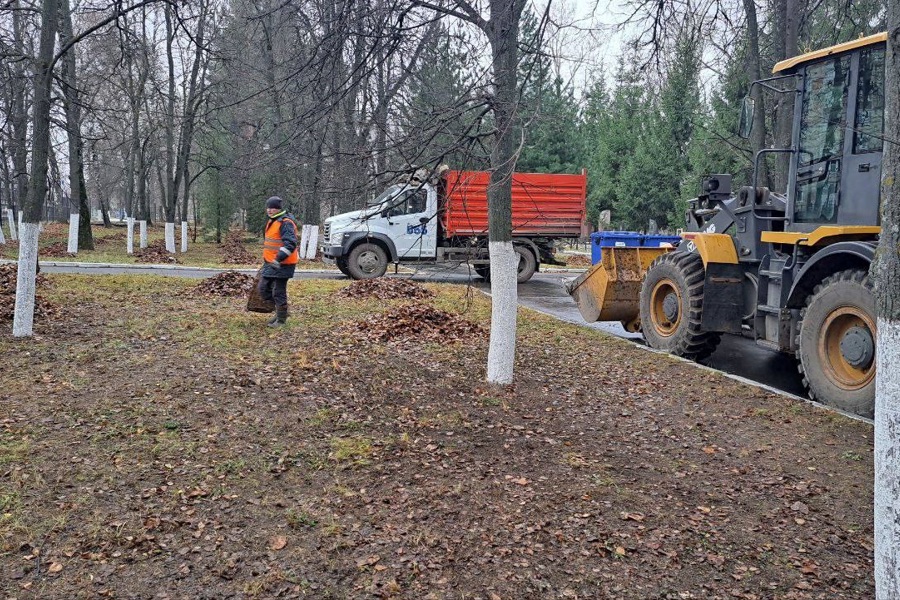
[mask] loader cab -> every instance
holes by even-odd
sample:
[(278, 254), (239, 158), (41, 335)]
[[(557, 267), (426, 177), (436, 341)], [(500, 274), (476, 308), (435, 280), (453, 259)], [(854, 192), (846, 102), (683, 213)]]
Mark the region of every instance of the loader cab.
[(880, 181), (883, 143), (886, 34), (878, 34), (780, 62), (774, 69), (775, 74), (797, 74), (797, 100), (794, 107), (793, 152), (790, 159), (787, 195), (787, 231), (810, 232), (822, 226), (870, 226), (879, 224)]

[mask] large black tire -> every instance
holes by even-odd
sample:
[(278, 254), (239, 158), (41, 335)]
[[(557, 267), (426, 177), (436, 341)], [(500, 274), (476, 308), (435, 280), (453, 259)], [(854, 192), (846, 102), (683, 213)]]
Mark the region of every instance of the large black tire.
[(351, 276), (348, 266), (348, 261), (346, 257), (338, 257), (335, 261), (336, 265), (340, 272), (349, 277)]
[(517, 245), (513, 247), (519, 258), (517, 270), (517, 283), (521, 284), (528, 281), (534, 274), (537, 268), (537, 262), (534, 254), (528, 247)]
[(364, 279), (373, 279), (383, 276), (386, 271), (388, 263), (387, 255), (385, 251), (381, 246), (371, 243), (363, 243), (354, 247), (349, 254), (347, 258), (347, 267), (350, 277), (357, 280)]
[(644, 337), (651, 347), (693, 360), (701, 360), (708, 357), (716, 348), (721, 338), (720, 333), (702, 331), (701, 324), (705, 273), (701, 258), (698, 254), (683, 252), (672, 252), (658, 257), (650, 266), (643, 281), (640, 296), (640, 308), (641, 326)]
[(845, 270), (824, 279), (807, 299), (807, 306), (801, 312), (799, 327), (798, 367), (811, 397), (821, 403), (854, 414), (869, 418), (874, 417), (875, 383), (875, 345), (876, 333), (875, 300), (872, 283), (864, 270)]
[(489, 265), (474, 265), (473, 269), (477, 275), (486, 280), (490, 280), (490, 269)]

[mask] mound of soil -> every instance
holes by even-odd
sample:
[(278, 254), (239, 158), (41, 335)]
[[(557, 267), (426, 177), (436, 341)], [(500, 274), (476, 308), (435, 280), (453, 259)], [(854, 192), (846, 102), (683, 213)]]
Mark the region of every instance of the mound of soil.
[(243, 243), (241, 232), (233, 231), (228, 234), (225, 241), (219, 247), (223, 255), (223, 263), (228, 264), (252, 264), (257, 262), (257, 258), (248, 251)]
[(375, 278), (377, 279), (361, 280), (355, 281), (348, 286), (336, 293), (340, 296), (351, 298), (372, 298), (384, 300), (407, 298), (412, 299), (425, 299), (435, 296), (432, 292), (416, 283), (406, 279), (384, 278)]
[(69, 257), (76, 255), (68, 252), (68, 244), (64, 242), (55, 242), (39, 249), (39, 256), (52, 258), (55, 257)]
[[(0, 265), (0, 321), (13, 321), (17, 278), (17, 264), (12, 263)], [(60, 310), (38, 294), (36, 294), (35, 303), (35, 316), (39, 318), (59, 316)], [(43, 275), (37, 274), (36, 283), (38, 288), (49, 286), (48, 280)]]
[(179, 263), (181, 262), (175, 255), (171, 254), (166, 250), (164, 240), (157, 240), (149, 244), (147, 248), (136, 250), (134, 254), (137, 263)]
[(226, 271), (204, 280), (195, 288), (195, 292), (205, 296), (236, 297), (246, 296), (252, 288), (254, 284), (254, 278), (252, 275), (240, 273), (235, 271)]
[(485, 334), (484, 330), (478, 325), (456, 315), (440, 310), (428, 305), (405, 304), (351, 325), (348, 329), (359, 340), (370, 342), (382, 342), (413, 339), (418, 343), (430, 341), (449, 343), (467, 341)]

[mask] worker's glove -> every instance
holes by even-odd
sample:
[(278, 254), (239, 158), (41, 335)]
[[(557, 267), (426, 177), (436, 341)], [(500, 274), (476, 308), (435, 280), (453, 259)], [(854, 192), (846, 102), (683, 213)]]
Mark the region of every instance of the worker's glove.
[(281, 262), (277, 260), (275, 260), (269, 263), (277, 268), (281, 268)]

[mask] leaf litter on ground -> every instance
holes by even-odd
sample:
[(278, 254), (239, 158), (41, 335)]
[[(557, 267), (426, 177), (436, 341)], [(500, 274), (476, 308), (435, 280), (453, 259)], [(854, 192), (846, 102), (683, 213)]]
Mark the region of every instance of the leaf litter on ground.
[(407, 279), (381, 277), (381, 278), (357, 280), (337, 292), (338, 296), (357, 299), (377, 299), (381, 300), (402, 299), (426, 299), (434, 297), (434, 293), (422, 286)]
[(193, 291), (202, 295), (209, 296), (234, 297), (246, 296), (248, 292), (252, 289), (255, 280), (254, 276), (234, 271), (226, 271), (203, 280), (195, 287)]

